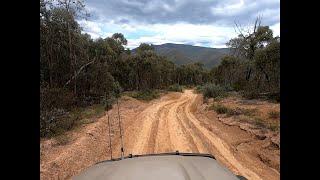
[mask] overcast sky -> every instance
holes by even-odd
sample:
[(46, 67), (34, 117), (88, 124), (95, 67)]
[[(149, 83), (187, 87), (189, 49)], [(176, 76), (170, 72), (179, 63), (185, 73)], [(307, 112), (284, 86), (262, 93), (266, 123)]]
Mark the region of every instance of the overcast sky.
[(78, 20), (84, 32), (90, 34), (92, 38), (107, 37), (117, 32), (123, 33), (128, 41), (128, 48), (132, 49), (136, 47), (142, 42), (155, 44), (172, 43), (187, 44), (201, 46), (218, 48), (225, 47), (226, 42), (237, 35), (234, 30), (235, 22), (244, 26), (252, 25), (256, 17), (260, 15), (262, 18), (262, 25), (269, 25), (274, 32), (274, 35), (280, 35), (280, 0), (186, 0), (85, 0), (86, 8), (89, 12), (91, 16), (88, 20)]

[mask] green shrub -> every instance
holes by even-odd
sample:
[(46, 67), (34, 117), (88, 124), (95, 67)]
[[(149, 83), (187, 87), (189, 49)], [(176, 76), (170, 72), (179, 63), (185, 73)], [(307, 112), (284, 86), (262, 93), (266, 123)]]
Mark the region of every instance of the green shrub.
[(76, 126), (78, 121), (81, 119), (81, 112), (79, 111), (75, 111), (77, 112), (67, 113), (63, 116), (57, 119), (55, 123), (54, 122), (54, 127), (52, 129), (52, 136), (60, 135), (70, 130)]
[(253, 119), (255, 124), (260, 127), (264, 127), (265, 129), (266, 125), (264, 121), (262, 121), (264, 120), (258, 117), (254, 117)]
[(269, 118), (276, 119), (280, 117), (280, 112), (272, 110), (273, 111), (268, 112), (268, 114)]
[(275, 101), (276, 102), (280, 102), (280, 93), (278, 92), (274, 93), (269, 93), (267, 96), (268, 100)]
[(141, 91), (131, 94), (131, 97), (141, 100), (150, 101), (150, 100), (158, 98), (160, 95), (158, 91), (156, 90), (143, 90), (145, 91)]
[(215, 111), (219, 114), (225, 114), (229, 113), (230, 109), (223, 105), (221, 104), (217, 104), (216, 103), (212, 104), (212, 106), (208, 109), (211, 109)]
[(201, 92), (202, 92), (204, 97), (207, 98), (211, 98), (222, 97), (226, 96), (226, 92), (225, 89), (218, 85), (217, 85), (210, 83), (209, 84), (205, 84), (202, 88)]
[(40, 108), (43, 110), (49, 110), (54, 108), (61, 109), (65, 109), (70, 110), (75, 104), (75, 98), (72, 92), (62, 88), (53, 88), (51, 89), (43, 87), (41, 88), (40, 89)]
[(222, 88), (226, 89), (224, 90), (228, 92), (235, 90), (234, 89), (231, 85), (226, 85)]
[(86, 108), (78, 108), (71, 112), (73, 114), (77, 114), (79, 120), (76, 121), (76, 125), (85, 124), (87, 124), (95, 122), (95, 118), (103, 116), (105, 113), (105, 105), (101, 104), (97, 104)]
[(269, 127), (270, 130), (274, 131), (278, 131), (280, 127), (278, 126), (280, 125), (274, 124), (270, 124)]
[(254, 116), (257, 111), (256, 109), (250, 109), (240, 108), (238, 107), (234, 109), (230, 108), (229, 109), (227, 113), (228, 115), (232, 116), (239, 115), (243, 115), (251, 117)]
[(59, 146), (68, 144), (70, 142), (70, 138), (66, 135), (60, 135), (55, 137), (56, 142), (56, 146), (57, 144)]
[(52, 137), (60, 135), (63, 135), (65, 132), (70, 130), (77, 126), (82, 124), (86, 124), (94, 122), (93, 118), (100, 117), (105, 114), (104, 113), (104, 106), (99, 104), (97, 105), (90, 106), (86, 108), (75, 108), (68, 112), (67, 112), (63, 109), (57, 109), (55, 108), (50, 111), (45, 111), (41, 113), (40, 118), (40, 136), (43, 137)]
[(246, 87), (246, 82), (247, 84), (246, 80), (238, 79), (240, 80), (238, 80), (234, 83), (232, 85), (233, 90), (237, 91), (241, 91), (242, 90)]
[(264, 99), (275, 102), (280, 102), (280, 93), (278, 92), (269, 92), (261, 91), (261, 90), (256, 88), (253, 84), (249, 84), (251, 85), (247, 85), (245, 89), (241, 91), (241, 95), (246, 98), (249, 99)]
[(227, 115), (230, 116), (236, 116), (242, 114), (242, 109), (238, 108), (234, 109), (230, 108), (228, 108)]
[(256, 109), (252, 109), (236, 108), (230, 108), (218, 103), (213, 103), (209, 108), (209, 109), (214, 110), (219, 114), (227, 114), (229, 116), (235, 116), (242, 115), (250, 117), (254, 115), (256, 111)]
[(249, 99), (256, 99), (260, 97), (259, 92), (255, 91), (247, 90), (243, 90), (245, 91), (241, 91), (241, 95), (246, 98)]
[(202, 93), (203, 91), (203, 86), (199, 85), (198, 86), (197, 85), (195, 89), (197, 93)]
[(168, 87), (168, 91), (180, 92), (184, 92), (183, 91), (182, 85), (181, 87), (179, 84), (176, 84), (172, 85)]
[(54, 108), (51, 110), (43, 110), (40, 114), (40, 136), (43, 137), (50, 137), (60, 133), (63, 132), (63, 129), (67, 129), (66, 127), (68, 126), (66, 121), (64, 120), (67, 118), (68, 114), (64, 109), (60, 109)]
[(237, 115), (237, 120), (241, 122), (253, 122), (254, 121), (253, 118), (245, 115), (239, 115), (238, 117)]
[(185, 88), (191, 89), (195, 87), (195, 85), (191, 84), (187, 84), (183, 86), (185, 86)]
[(239, 108), (239, 110), (241, 113), (242, 114), (248, 116), (254, 116), (256, 114), (257, 110), (258, 109), (249, 109)]

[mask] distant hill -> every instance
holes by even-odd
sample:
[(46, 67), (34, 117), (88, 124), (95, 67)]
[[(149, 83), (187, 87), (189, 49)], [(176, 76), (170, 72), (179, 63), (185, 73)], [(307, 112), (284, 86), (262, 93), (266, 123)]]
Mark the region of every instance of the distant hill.
[(167, 44), (158, 45), (154, 45), (155, 49), (156, 52), (160, 55), (166, 56), (166, 57), (177, 65), (188, 64), (188, 63), (199, 62), (203, 63), (206, 68), (211, 68), (220, 64), (221, 58), (229, 53), (229, 49), (227, 48), (211, 48), (188, 45), (180, 44), (165, 43)]

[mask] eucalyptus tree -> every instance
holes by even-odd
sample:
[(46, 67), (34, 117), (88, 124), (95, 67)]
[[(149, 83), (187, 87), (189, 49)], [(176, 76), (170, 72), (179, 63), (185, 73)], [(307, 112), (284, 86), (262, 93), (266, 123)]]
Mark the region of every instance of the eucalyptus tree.
[(255, 21), (254, 26), (253, 24), (253, 29), (249, 28), (246, 30), (241, 29), (236, 23), (236, 27), (239, 33), (238, 37), (234, 38), (233, 38), (226, 43), (226, 44), (232, 51), (234, 56), (236, 56), (242, 59), (247, 62), (247, 67), (246, 78), (249, 82), (252, 72), (253, 68), (252, 67), (252, 61), (253, 61), (256, 50), (259, 49), (263, 48), (273, 40), (273, 33), (269, 26), (262, 26), (261, 23), (261, 19), (259, 16)]
[(231, 48), (232, 54), (223, 58), (220, 65), (212, 69), (210, 73), (214, 82), (227, 86), (231, 86), (236, 90), (242, 90), (253, 97), (258, 95), (258, 94), (271, 92), (279, 94), (280, 70), (280, 37), (274, 37), (271, 29), (267, 26), (261, 26), (261, 18), (257, 18), (254, 24), (253, 29), (249, 29), (246, 31), (242, 29), (236, 24), (239, 35), (235, 38), (231, 39), (226, 45)]

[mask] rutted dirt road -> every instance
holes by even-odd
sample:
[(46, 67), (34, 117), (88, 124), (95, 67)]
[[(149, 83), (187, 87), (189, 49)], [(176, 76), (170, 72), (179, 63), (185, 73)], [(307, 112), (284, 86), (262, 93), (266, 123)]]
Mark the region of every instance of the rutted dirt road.
[[(249, 179), (279, 179), (280, 174), (278, 169), (263, 161), (258, 153), (262, 151), (274, 152), (269, 149), (272, 148), (269, 139), (260, 139), (236, 126), (227, 125), (218, 120), (216, 114), (206, 114), (203, 108), (201, 110), (202, 100), (200, 95), (196, 94), (191, 90), (185, 90), (184, 93), (170, 93), (160, 98), (149, 103), (144, 103), (130, 98), (126, 100), (122, 100), (120, 107), (122, 123), (124, 131), (124, 137), (125, 155), (132, 154), (146, 154), (153, 153), (172, 152), (178, 150), (181, 152), (196, 152), (213, 154), (219, 162), (233, 171), (234, 173), (243, 175)], [(54, 142), (48, 140), (42, 143), (43, 148), (41, 160), (41, 179), (62, 179), (69, 178), (88, 167), (99, 161), (105, 160), (110, 158), (110, 152), (108, 148), (108, 134), (106, 117), (102, 117), (94, 123), (88, 125), (82, 129), (69, 135), (74, 140), (66, 146), (53, 146)], [(118, 124), (115, 107), (110, 112), (112, 124), (113, 157), (120, 157), (120, 146)]]

